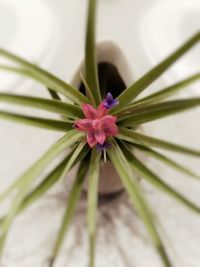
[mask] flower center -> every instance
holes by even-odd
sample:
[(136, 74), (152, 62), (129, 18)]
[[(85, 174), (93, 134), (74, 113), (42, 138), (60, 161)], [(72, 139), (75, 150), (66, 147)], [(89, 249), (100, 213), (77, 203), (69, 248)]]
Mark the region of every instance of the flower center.
[(101, 126), (101, 120), (100, 119), (97, 119), (93, 120), (92, 124), (94, 129), (99, 129)]
[(110, 92), (108, 93), (105, 98), (99, 105), (96, 109), (91, 105), (83, 102), (82, 106), (83, 112), (86, 118), (80, 119), (74, 122), (74, 126), (78, 131), (82, 131), (87, 133), (87, 141), (90, 147), (92, 148), (96, 145), (97, 151), (104, 151), (111, 146), (107, 141), (109, 137), (117, 135), (119, 131), (116, 124), (117, 118), (116, 116), (109, 115), (109, 113), (110, 109), (118, 104), (118, 100), (114, 99)]

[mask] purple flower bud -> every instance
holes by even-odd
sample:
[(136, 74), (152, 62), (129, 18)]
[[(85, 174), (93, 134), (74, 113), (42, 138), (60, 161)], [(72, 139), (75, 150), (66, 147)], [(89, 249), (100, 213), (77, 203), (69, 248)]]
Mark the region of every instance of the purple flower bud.
[(111, 144), (107, 142), (103, 142), (105, 143), (102, 145), (98, 143), (96, 146), (97, 153), (98, 152), (100, 152), (106, 149), (107, 149), (111, 148)]
[(113, 99), (113, 97), (111, 93), (109, 92), (106, 96), (106, 97), (103, 101), (103, 106), (107, 109), (109, 109), (119, 104), (119, 101), (115, 99)]

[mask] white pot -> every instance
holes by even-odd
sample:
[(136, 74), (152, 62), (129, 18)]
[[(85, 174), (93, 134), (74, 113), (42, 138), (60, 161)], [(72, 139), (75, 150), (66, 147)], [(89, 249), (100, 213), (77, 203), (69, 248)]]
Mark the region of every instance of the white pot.
[[(99, 194), (100, 196), (111, 195), (116, 194), (122, 192), (123, 188), (120, 177), (119, 176), (112, 164), (112, 163), (108, 161), (105, 163), (102, 161), (100, 168), (99, 188)], [(87, 193), (88, 189), (88, 178), (87, 176), (85, 182), (84, 187), (84, 189)]]
[[(99, 63), (105, 63), (103, 62), (109, 63), (115, 66), (117, 70), (123, 81), (128, 85), (131, 81), (132, 77), (128, 63), (128, 61), (119, 47), (112, 42), (100, 42), (97, 47), (97, 59)], [(121, 180), (113, 165), (109, 162), (104, 163), (102, 160), (100, 171), (99, 188), (98, 190), (100, 195), (106, 195), (113, 194), (123, 191), (123, 186)], [(76, 72), (72, 80), (72, 85), (79, 89), (81, 82), (80, 73), (84, 73), (84, 64), (81, 59), (81, 63)], [(87, 178), (84, 186), (84, 190), (87, 191), (88, 183)]]

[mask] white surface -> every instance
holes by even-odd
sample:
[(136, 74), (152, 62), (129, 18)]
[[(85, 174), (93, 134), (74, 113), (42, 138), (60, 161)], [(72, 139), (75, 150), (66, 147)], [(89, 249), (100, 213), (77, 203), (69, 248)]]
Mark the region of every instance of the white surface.
[[(58, 50), (58, 43), (60, 43), (60, 28), (58, 23), (53, 12), (43, 0), (0, 0), (0, 47), (4, 48), (10, 51), (18, 54), (36, 63), (42, 62), (48, 64), (52, 57), (52, 53), (55, 58), (55, 49)], [(5, 73), (0, 73), (0, 90), (14, 91), (17, 90), (16, 88), (22, 86), (21, 78), (12, 74), (10, 74), (3, 72)], [(0, 58), (0, 64), (14, 64), (7, 60)]]
[[(178, 6), (171, 2), (168, 6), (165, 1), (143, 0), (134, 1), (130, 0), (99, 0), (98, 29), (98, 42), (111, 41), (123, 51), (125, 68), (132, 74), (132, 79), (137, 78), (168, 53), (180, 43), (171, 33), (177, 30), (176, 21), (172, 22), (170, 16), (163, 26), (170, 24), (170, 31), (166, 28), (165, 36), (161, 35), (160, 43), (156, 42), (157, 36), (150, 24), (149, 17), (144, 17), (144, 13), (157, 19), (158, 23), (164, 20), (164, 12), (160, 16), (156, 13), (161, 1), (168, 12), (170, 8), (179, 14)], [(161, 263), (152, 247), (143, 225), (133, 210), (125, 194), (115, 200), (100, 204), (98, 219), (99, 235), (97, 249), (97, 267), (123, 267), (161, 267)], [(47, 265), (65, 203), (64, 199), (69, 189), (70, 178), (68, 183), (64, 182), (59, 184), (32, 208), (18, 218), (13, 227), (9, 237), (3, 261), (3, 267), (43, 267)], [(199, 267), (200, 257), (199, 245), (200, 241), (200, 218), (146, 184), (142, 182), (149, 200), (153, 205), (176, 250), (177, 255), (171, 254), (178, 267)], [(47, 67), (55, 72), (68, 81), (72, 80), (80, 65), (83, 56), (84, 46), (84, 30), (86, 1), (80, 0), (45, 0), (53, 9), (53, 17), (57, 16), (57, 20), (63, 34), (58, 47), (52, 55)], [(60, 135), (47, 131), (34, 129), (5, 122), (0, 122), (0, 173), (2, 190), (24, 170), (26, 166), (35, 161)], [(154, 136), (160, 137), (200, 149), (199, 109), (176, 117), (162, 120), (145, 126), (145, 131)], [(86, 201), (83, 197), (56, 266), (78, 267), (87, 266)], [(147, 164), (155, 171), (176, 188), (200, 204), (200, 190), (199, 183), (184, 177), (149, 159)], [(171, 156), (200, 173), (199, 160), (172, 154)], [(50, 39), (46, 38), (46, 44), (36, 51), (35, 58), (43, 65), (47, 65), (42, 54), (50, 48), (46, 45)], [(29, 90), (29, 94), (45, 95), (44, 90), (34, 84)], [(154, 47), (155, 52), (151, 55), (144, 45), (144, 33), (146, 37), (145, 43), (151, 43)], [(150, 89), (154, 90), (160, 86), (164, 86), (166, 81), (162, 79)], [(178, 76), (169, 74), (166, 80), (174, 81)], [(187, 17), (187, 8), (180, 12), (182, 18)], [(33, 59), (32, 48), (26, 55), (27, 58)], [(193, 34), (193, 27), (187, 29), (187, 35)], [(188, 91), (191, 96), (197, 93), (189, 87)], [(27, 88), (24, 84), (20, 92), (25, 92)], [(44, 24), (49, 17), (48, 13), (43, 20)], [(37, 1), (27, 1), (31, 5)], [(156, 20), (152, 20), (152, 26), (156, 24)], [(193, 68), (193, 64), (189, 63), (189, 68)], [(159, 27), (160, 35), (163, 28)], [(185, 38), (184, 33), (179, 39)], [(168, 35), (169, 42), (165, 42)], [(193, 51), (189, 54), (193, 58)], [(23, 55), (23, 50), (18, 52)], [(8, 43), (10, 37), (6, 37)], [(150, 26), (144, 28), (145, 24)]]

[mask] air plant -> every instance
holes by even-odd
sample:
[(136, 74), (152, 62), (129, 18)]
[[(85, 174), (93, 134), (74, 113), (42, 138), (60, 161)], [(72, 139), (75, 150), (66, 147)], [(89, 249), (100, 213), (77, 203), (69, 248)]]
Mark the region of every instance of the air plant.
[[(200, 106), (200, 98), (195, 98), (175, 100), (167, 100), (167, 98), (200, 78), (200, 72), (194, 75), (144, 98), (136, 99), (144, 90), (158, 78), (173, 64), (196, 44), (200, 41), (200, 31), (182, 45), (178, 49), (123, 91), (117, 98), (113, 99), (112, 92), (103, 95), (99, 83), (97, 68), (95, 35), (96, 0), (89, 0), (85, 53), (85, 79), (82, 74), (82, 79), (85, 86), (85, 94), (49, 72), (1, 48), (0, 55), (16, 65), (1, 65), (0, 69), (33, 79), (48, 89), (53, 99), (34, 97), (4, 93), (0, 93), (0, 102), (4, 102), (48, 111), (60, 115), (60, 119), (48, 119), (3, 111), (0, 111), (0, 118), (56, 131), (64, 132), (64, 136), (59, 140), (7, 189), (0, 197), (1, 201), (5, 200), (11, 193), (15, 192), (15, 196), (7, 213), (0, 221), (0, 249), (2, 253), (8, 232), (16, 216), (41, 197), (57, 182), (68, 173), (75, 164), (79, 164), (77, 173), (66, 204), (66, 208), (52, 255), (50, 266), (53, 266), (73, 217), (82, 189), (85, 176), (89, 176), (87, 200), (87, 218), (89, 241), (89, 266), (93, 267), (95, 258), (96, 221), (98, 194), (98, 185), (100, 166), (103, 160), (102, 151), (107, 156), (107, 160), (111, 162), (120, 176), (122, 182), (140, 217), (144, 223), (155, 247), (161, 257), (164, 266), (171, 267), (172, 265), (158, 230), (158, 226), (155, 219), (154, 214), (136, 177), (138, 174), (155, 186), (193, 211), (199, 213), (200, 207), (188, 199), (161, 179), (158, 174), (149, 169), (134, 153), (137, 150), (164, 163), (186, 175), (199, 179), (198, 175), (154, 149), (154, 147), (200, 158), (200, 150), (196, 150), (142, 134), (138, 130), (142, 124), (156, 120), (187, 110)], [(35, 183), (43, 170), (63, 151), (67, 152), (65, 158), (35, 187)], [(65, 98), (71, 99), (71, 103), (66, 103)], [(85, 163), (89, 158), (89, 164)]]

